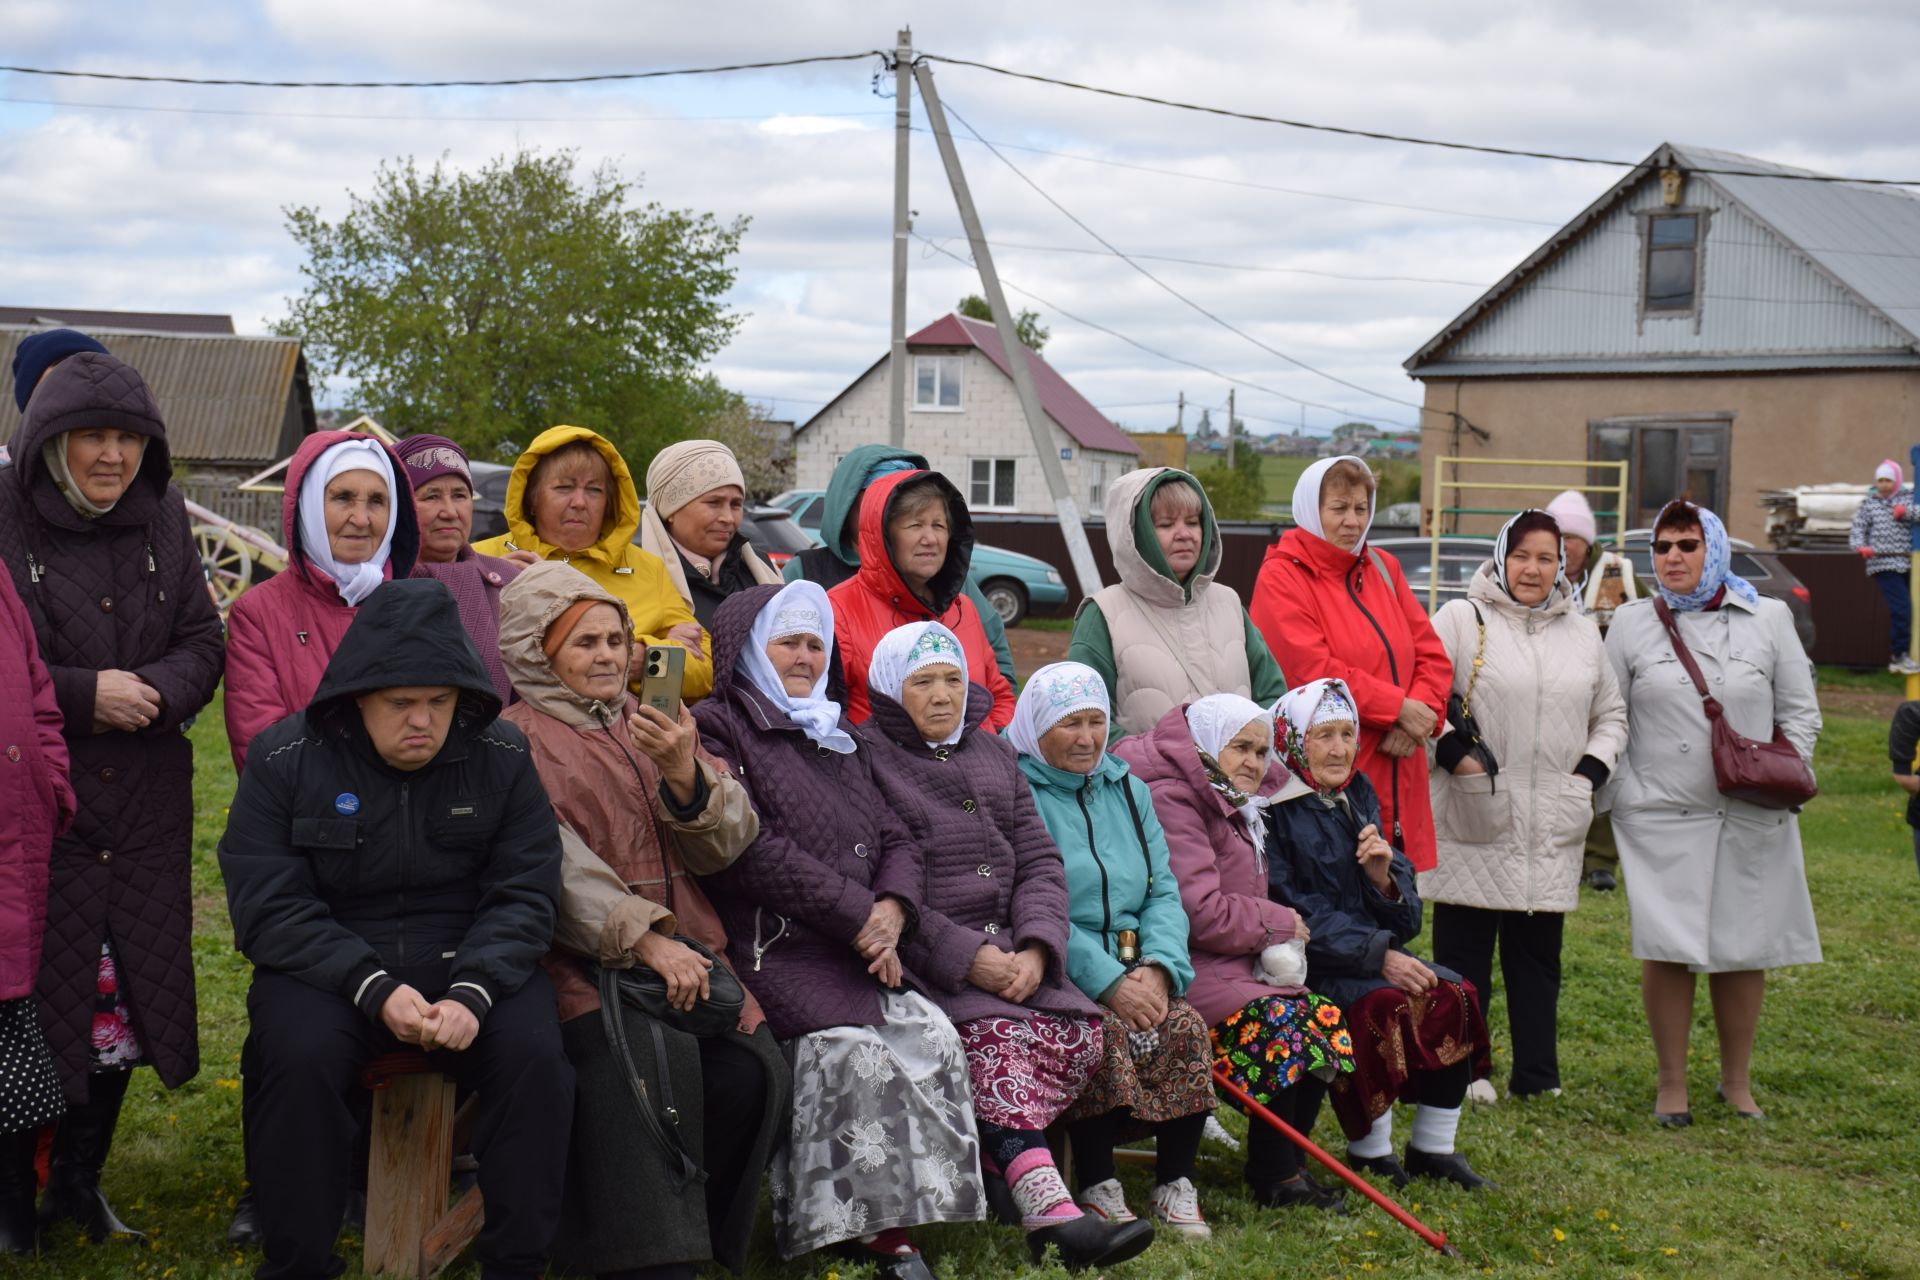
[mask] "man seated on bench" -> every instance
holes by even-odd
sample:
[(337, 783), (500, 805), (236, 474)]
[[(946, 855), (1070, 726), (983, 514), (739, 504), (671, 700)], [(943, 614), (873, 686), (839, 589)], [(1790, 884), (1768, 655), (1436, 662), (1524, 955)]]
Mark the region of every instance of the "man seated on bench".
[(562, 1048), (552, 987), (538, 963), (552, 943), (562, 850), (553, 811), (519, 729), (496, 719), (501, 703), (444, 584), (426, 579), (386, 582), (363, 603), (307, 709), (281, 720), (255, 738), (218, 851), (238, 946), (256, 966), (247, 1002), (259, 1077), (250, 1081), (249, 1144), (265, 1254), (260, 1280), (336, 1276), (344, 1267), (333, 1251), (348, 1190), (355, 1124), (351, 1094), (370, 1059), (414, 1045), (478, 1094), (475, 1146), (486, 1217), (476, 1246), (485, 1278), (540, 1275), (560, 1214), (575, 1082)]

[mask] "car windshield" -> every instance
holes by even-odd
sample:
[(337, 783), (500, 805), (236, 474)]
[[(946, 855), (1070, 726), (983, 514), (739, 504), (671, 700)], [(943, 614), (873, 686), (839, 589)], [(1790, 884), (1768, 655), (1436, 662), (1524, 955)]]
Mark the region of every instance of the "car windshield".
[(792, 519), (805, 529), (818, 529), (821, 523), (824, 497), (818, 495), (802, 500), (793, 510)]
[(798, 553), (812, 547), (812, 542), (786, 512), (762, 510), (743, 518), (742, 530), (756, 549), (779, 553)]

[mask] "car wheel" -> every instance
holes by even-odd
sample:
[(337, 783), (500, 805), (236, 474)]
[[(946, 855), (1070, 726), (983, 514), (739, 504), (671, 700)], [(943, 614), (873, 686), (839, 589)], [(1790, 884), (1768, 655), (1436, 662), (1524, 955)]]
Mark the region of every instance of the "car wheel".
[(1017, 582), (1006, 579), (995, 579), (983, 585), (983, 594), (996, 611), (1005, 627), (1017, 626), (1026, 615), (1028, 608), (1028, 595), (1026, 589)]

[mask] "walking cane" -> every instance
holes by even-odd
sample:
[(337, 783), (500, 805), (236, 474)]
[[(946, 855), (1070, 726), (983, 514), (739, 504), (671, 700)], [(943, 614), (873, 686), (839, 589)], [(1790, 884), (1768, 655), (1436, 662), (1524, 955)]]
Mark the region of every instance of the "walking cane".
[(1439, 1252), (1452, 1257), (1460, 1257), (1458, 1250), (1446, 1240), (1445, 1235), (1428, 1228), (1393, 1200), (1382, 1193), (1292, 1127), (1230, 1080), (1223, 1064), (1213, 1069), (1215, 1083), (1247, 1108), (1250, 1115), (1256, 1116), (1377, 1205)]

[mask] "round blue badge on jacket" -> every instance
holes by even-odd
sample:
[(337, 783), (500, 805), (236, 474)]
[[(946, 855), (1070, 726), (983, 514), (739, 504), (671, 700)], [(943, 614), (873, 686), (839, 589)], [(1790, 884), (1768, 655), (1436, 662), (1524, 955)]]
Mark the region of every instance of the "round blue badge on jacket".
[(337, 813), (349, 816), (355, 814), (361, 805), (358, 796), (350, 792), (343, 792), (337, 796), (334, 803)]

